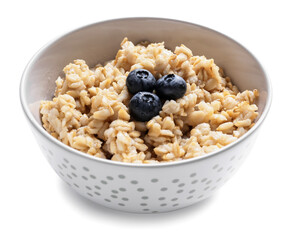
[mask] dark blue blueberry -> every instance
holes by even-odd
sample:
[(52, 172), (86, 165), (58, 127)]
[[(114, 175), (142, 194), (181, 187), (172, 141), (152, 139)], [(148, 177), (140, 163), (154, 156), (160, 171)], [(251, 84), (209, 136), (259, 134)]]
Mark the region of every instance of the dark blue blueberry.
[(138, 92), (144, 91), (147, 92), (152, 92), (154, 89), (156, 84), (156, 80), (154, 76), (148, 71), (144, 69), (136, 69), (132, 71), (131, 71), (128, 76), (126, 81), (126, 85), (128, 89), (128, 90), (131, 94), (135, 94)]
[(154, 117), (154, 116), (158, 115), (162, 108), (162, 104), (158, 96), (152, 93), (146, 92), (139, 92), (133, 96), (130, 101), (129, 104), (130, 115), (137, 121), (148, 121)]
[(159, 79), (156, 84), (156, 92), (159, 97), (163, 99), (169, 99), (167, 100), (173, 99), (175, 100), (179, 98), (183, 97), (186, 91), (187, 87), (185, 80), (181, 77), (177, 75), (173, 74), (168, 74)]

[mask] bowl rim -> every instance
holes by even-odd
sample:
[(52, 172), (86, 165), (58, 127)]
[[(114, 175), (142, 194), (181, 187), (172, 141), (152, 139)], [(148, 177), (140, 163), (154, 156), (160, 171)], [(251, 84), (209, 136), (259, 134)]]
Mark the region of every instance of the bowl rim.
[[(47, 139), (65, 150), (91, 161), (112, 165), (124, 167), (145, 168), (167, 167), (186, 164), (199, 161), (202, 161), (226, 151), (242, 142), (249, 137), (254, 134), (264, 121), (270, 109), (273, 94), (270, 80), (262, 65), (254, 55), (244, 46), (230, 37), (216, 30), (197, 24), (181, 20), (167, 18), (149, 17), (131, 17), (127, 18), (118, 18), (95, 22), (77, 28), (67, 32), (51, 40), (38, 50), (32, 57), (27, 64), (21, 77), (19, 89), (21, 105), (25, 115), (31, 125), (41, 134)], [(38, 56), (50, 46), (64, 37), (84, 29), (89, 28), (95, 25), (103, 24), (109, 22), (127, 21), (129, 20), (133, 21), (138, 20), (150, 20), (163, 21), (176, 22), (201, 28), (205, 30), (221, 36), (231, 41), (240, 47), (250, 55), (259, 65), (265, 77), (267, 88), (267, 96), (265, 108), (258, 120), (250, 130), (237, 140), (218, 150), (204, 155), (179, 161), (156, 163), (132, 163), (113, 161), (109, 159), (104, 159), (87, 154), (73, 148), (56, 139), (47, 132), (34, 118), (28, 107), (26, 100), (26, 94), (24, 90), (26, 85), (28, 72)]]

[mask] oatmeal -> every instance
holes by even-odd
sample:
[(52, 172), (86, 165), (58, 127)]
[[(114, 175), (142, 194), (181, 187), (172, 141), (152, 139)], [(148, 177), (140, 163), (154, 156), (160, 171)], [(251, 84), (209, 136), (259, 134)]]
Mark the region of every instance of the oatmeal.
[[(253, 126), (258, 113), (258, 108), (254, 102), (259, 94), (257, 90), (246, 90), (241, 93), (238, 89), (215, 63), (213, 59), (207, 59), (203, 56), (193, 56), (192, 51), (183, 45), (176, 47), (174, 52), (166, 49), (163, 43), (140, 44), (136, 46), (125, 37), (114, 60), (108, 62), (103, 66), (99, 64), (93, 69), (88, 68), (84, 60), (76, 60), (64, 68), (65, 77), (56, 79), (55, 96), (52, 101), (42, 101), (40, 108), (43, 126), (51, 135), (70, 147), (94, 156), (123, 162), (146, 163), (176, 161), (200, 156), (217, 150), (235, 141), (249, 130)], [(150, 119), (144, 122), (135, 120), (131, 114), (128, 106), (133, 95), (127, 90), (126, 81), (129, 73), (137, 69), (144, 69), (150, 72), (156, 80), (170, 74), (184, 79), (186, 83), (184, 95), (177, 99), (161, 100), (160, 110)], [(155, 90), (150, 94), (155, 95)]]

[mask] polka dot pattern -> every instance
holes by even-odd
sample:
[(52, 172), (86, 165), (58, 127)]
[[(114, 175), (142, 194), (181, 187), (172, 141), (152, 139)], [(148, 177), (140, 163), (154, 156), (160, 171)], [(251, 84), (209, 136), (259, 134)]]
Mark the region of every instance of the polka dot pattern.
[(244, 157), (234, 155), (230, 155), (226, 157), (214, 158), (208, 161), (207, 160), (194, 162), (185, 168), (176, 169), (175, 167), (169, 168), (137, 168), (135, 173), (135, 168), (121, 167), (116, 167), (109, 165), (99, 166), (98, 161), (85, 161), (74, 156), (67, 156), (62, 158), (60, 153), (42, 147), (42, 150), (57, 173), (66, 183), (70, 187), (82, 195), (102, 205), (115, 209), (132, 212), (149, 213), (156, 213), (170, 211), (177, 209), (182, 208), (209, 197), (227, 181), (235, 172), (243, 161)]

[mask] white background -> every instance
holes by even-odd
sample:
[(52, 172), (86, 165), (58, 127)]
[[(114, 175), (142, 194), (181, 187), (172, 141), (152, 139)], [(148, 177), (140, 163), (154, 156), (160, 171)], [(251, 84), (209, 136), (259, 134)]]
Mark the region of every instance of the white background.
[[(291, 151), (290, 130), (291, 120), (290, 115), (291, 97), (291, 42), (290, 33), (291, 13), (286, 1), (208, 1), (150, 1), (88, 1), (84, 0), (76, 1), (6, 1), (1, 3), (0, 72), (1, 83), (0, 92), (0, 127), (1, 150), (0, 179), (0, 239), (148, 239), (291, 239), (291, 209)], [(265, 122), (255, 145), (245, 163), (236, 175), (213, 197), (189, 208), (169, 213), (150, 215), (138, 215), (119, 212), (101, 207), (78, 196), (61, 181), (51, 168), (40, 152), (22, 112), (19, 101), (18, 88), (21, 75), (25, 66), (34, 53), (47, 42), (55, 37), (80, 26), (107, 19), (134, 16), (147, 16), (175, 18), (200, 24), (212, 28), (230, 36), (244, 45), (257, 56), (265, 68), (273, 84), (274, 92), (272, 108)]]

